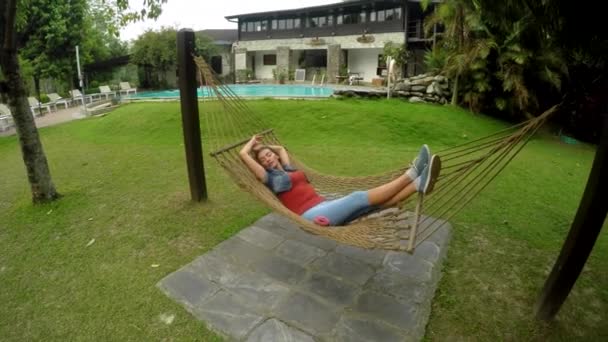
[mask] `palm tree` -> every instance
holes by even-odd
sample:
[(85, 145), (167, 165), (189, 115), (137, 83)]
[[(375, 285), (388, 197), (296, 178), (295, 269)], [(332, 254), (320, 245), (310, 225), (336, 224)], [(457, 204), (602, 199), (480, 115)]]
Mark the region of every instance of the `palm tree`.
[[(434, 25), (441, 24), (445, 29), (437, 48), (445, 50), (446, 60), (443, 72), (454, 81), (453, 88), (452, 104), (458, 104), (458, 94), (462, 94), (462, 101), (474, 110), (490, 106), (500, 111), (519, 112), (525, 113), (530, 109), (538, 106), (538, 100), (533, 89), (542, 86), (550, 85), (551, 89), (560, 89), (562, 76), (566, 74), (561, 53), (543, 24), (539, 24), (534, 13), (542, 12), (538, 4), (529, 5), (523, 0), (512, 0), (498, 3), (486, 0), (446, 0), (439, 5), (427, 22), (426, 28), (429, 32)], [(428, 1), (422, 5), (428, 5)]]

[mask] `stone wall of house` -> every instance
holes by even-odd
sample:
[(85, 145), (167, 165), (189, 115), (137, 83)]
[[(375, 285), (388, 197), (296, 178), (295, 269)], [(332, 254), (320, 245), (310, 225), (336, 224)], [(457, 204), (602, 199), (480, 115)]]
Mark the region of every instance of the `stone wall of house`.
[(340, 66), (345, 62), (342, 59), (341, 46), (337, 44), (333, 44), (328, 46), (327, 59), (327, 80), (330, 82), (336, 79), (335, 77), (339, 75)]
[(394, 32), (392, 33), (380, 33), (369, 34), (367, 35), (374, 38), (362, 43), (357, 40), (362, 35), (330, 36), (323, 36), (311, 38), (310, 37), (300, 38), (270, 39), (246, 41), (240, 41), (235, 44), (235, 48), (242, 48), (248, 51), (269, 50), (274, 50), (279, 46), (287, 46), (292, 50), (326, 49), (331, 45), (340, 45), (342, 49), (382, 48), (388, 41), (398, 44), (404, 44), (404, 32)]

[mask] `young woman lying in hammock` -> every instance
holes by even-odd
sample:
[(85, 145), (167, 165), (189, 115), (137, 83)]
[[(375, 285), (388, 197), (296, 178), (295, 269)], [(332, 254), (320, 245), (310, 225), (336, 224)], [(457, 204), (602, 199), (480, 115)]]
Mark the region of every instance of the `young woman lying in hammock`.
[(346, 196), (332, 200), (326, 200), (318, 194), (309, 182), (303, 172), (295, 169), (291, 166), (289, 156), (285, 148), (281, 146), (270, 146), (262, 145), (259, 136), (253, 136), (250, 141), (246, 143), (240, 152), (241, 159), (254, 174), (258, 180), (262, 182), (277, 196), (284, 206), (306, 219), (321, 225), (330, 225), (335, 226), (344, 224), (370, 211), (384, 207), (390, 207), (404, 200), (416, 192), (427, 194), (433, 190), (434, 184), (440, 172), (441, 164), (439, 157), (435, 155), (431, 156), (427, 145), (423, 145), (417, 157), (413, 162), (411, 167), (404, 174), (385, 184), (366, 191), (356, 191)]

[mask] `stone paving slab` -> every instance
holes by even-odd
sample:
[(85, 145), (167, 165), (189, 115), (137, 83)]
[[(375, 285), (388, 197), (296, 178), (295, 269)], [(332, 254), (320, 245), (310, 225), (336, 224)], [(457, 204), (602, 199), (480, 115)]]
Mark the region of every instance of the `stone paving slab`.
[(351, 305), (354, 301), (359, 291), (359, 287), (355, 284), (340, 280), (331, 276), (319, 273), (311, 273), (309, 277), (300, 284), (302, 289), (319, 297), (323, 298), (337, 306), (343, 306), (343, 307)]
[(280, 307), (276, 310), (276, 317), (301, 329), (315, 336), (329, 334), (337, 323), (340, 318), (340, 310), (330, 304), (325, 303), (309, 294), (294, 291)]
[(296, 342), (314, 342), (314, 340), (311, 336), (293, 328), (275, 319), (269, 319), (261, 325), (253, 330), (249, 336), (246, 342), (266, 342), (273, 341)]
[(447, 223), (417, 248), (414, 254), (393, 251), (373, 250), (338, 244), (332, 240), (306, 233), (287, 218), (271, 213), (185, 266), (161, 280), (157, 285), (164, 293), (181, 304), (198, 319), (204, 321), (210, 329), (232, 341), (303, 341), (418, 341), (423, 338), (435, 290), (441, 275), (441, 267), (451, 235), (451, 226)]
[(368, 342), (372, 341), (385, 342), (401, 342), (411, 340), (399, 333), (396, 329), (371, 320), (358, 318), (352, 318), (344, 315), (338, 323), (335, 330), (335, 334), (332, 336), (334, 341), (347, 342)]

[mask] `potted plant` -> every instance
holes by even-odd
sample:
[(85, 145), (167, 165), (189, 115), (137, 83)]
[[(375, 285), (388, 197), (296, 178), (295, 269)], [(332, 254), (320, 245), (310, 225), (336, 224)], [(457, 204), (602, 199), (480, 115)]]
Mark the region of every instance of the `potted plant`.
[(281, 70), (278, 76), (279, 84), (285, 84), (285, 82), (287, 78), (288, 75), (287, 74), (284, 70)]
[(276, 69), (276, 68), (272, 70), (273, 76), (274, 79), (280, 84), (284, 84), (288, 76), (286, 71), (282, 69)]

